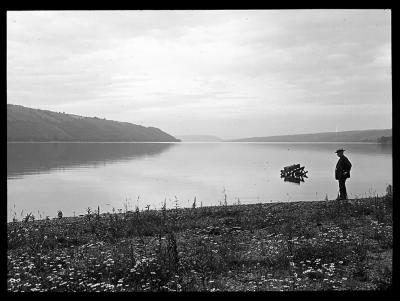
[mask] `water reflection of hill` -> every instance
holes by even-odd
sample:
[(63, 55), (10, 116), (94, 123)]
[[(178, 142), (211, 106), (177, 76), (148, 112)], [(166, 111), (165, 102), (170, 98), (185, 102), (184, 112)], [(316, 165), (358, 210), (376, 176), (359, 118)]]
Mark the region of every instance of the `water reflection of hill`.
[(296, 151), (319, 152), (325, 152), (328, 154), (332, 154), (339, 148), (344, 148), (348, 154), (381, 155), (392, 155), (392, 144), (365, 143), (335, 143), (337, 142), (329, 143), (293, 143), (250, 143), (249, 145), (259, 148), (273, 148), (282, 149), (282, 151)]
[(111, 162), (130, 160), (146, 156), (156, 156), (170, 148), (174, 144), (164, 143), (7, 143), (7, 177), (14, 177), (25, 174), (40, 173), (46, 172), (53, 169), (69, 168), (85, 166), (94, 166)]

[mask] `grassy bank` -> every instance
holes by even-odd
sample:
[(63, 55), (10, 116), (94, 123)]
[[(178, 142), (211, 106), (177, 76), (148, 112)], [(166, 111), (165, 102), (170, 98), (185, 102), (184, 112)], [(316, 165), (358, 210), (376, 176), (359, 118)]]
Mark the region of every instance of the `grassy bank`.
[(137, 211), (115, 214), (100, 214), (92, 213), (82, 217), (8, 223), (8, 260), (8, 291), (249, 291), (296, 290), (374, 290), (391, 288), (392, 274), (392, 197), (387, 196), (342, 202), (332, 201), (281, 203), (209, 207), (182, 209)]

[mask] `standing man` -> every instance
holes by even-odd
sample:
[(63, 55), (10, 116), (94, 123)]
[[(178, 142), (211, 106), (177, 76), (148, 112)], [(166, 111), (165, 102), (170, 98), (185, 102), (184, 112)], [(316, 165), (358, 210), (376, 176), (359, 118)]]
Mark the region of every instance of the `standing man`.
[(347, 193), (345, 183), (347, 178), (350, 178), (350, 172), (352, 165), (346, 156), (343, 155), (344, 150), (339, 148), (336, 152), (339, 159), (336, 166), (335, 173), (335, 179), (339, 181), (339, 190), (340, 194), (339, 196), (339, 200), (346, 200), (347, 198)]

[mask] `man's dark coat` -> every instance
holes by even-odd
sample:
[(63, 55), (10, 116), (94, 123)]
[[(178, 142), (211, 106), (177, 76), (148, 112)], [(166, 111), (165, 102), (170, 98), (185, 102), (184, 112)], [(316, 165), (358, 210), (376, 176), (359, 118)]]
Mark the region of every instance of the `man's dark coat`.
[[(345, 179), (350, 178), (350, 171), (352, 166), (348, 158), (343, 155), (339, 158), (339, 159), (336, 166), (335, 173), (335, 179), (337, 180), (341, 180)], [(344, 172), (346, 172), (348, 173), (344, 175)]]

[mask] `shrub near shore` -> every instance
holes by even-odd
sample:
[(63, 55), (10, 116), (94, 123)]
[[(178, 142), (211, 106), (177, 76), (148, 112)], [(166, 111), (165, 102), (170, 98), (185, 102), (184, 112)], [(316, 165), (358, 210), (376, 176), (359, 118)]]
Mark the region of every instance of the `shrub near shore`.
[(8, 291), (257, 291), (290, 290), (375, 290), (391, 288), (392, 274), (392, 196), (387, 196), (352, 200), (348, 202), (327, 201), (256, 204), (177, 209), (150, 210), (110, 214), (89, 213), (82, 217), (64, 217), (51, 220), (40, 220), (8, 223), (7, 229), (8, 239), (7, 263), (8, 273)]

